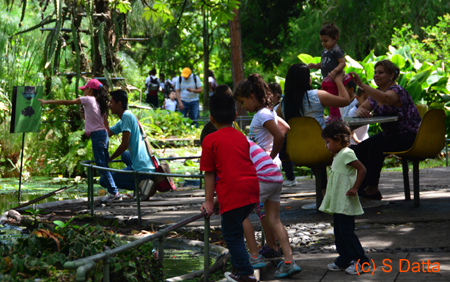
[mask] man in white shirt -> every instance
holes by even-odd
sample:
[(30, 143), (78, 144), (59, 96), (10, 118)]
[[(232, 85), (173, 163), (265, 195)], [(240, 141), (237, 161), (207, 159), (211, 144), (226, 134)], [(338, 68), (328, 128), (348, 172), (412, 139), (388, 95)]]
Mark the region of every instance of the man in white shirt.
[(198, 76), (192, 74), (191, 69), (186, 67), (182, 71), (181, 76), (176, 79), (176, 83), (175, 87), (177, 95), (178, 106), (183, 115), (190, 118), (195, 126), (198, 127), (198, 123), (197, 121), (199, 113), (199, 93), (203, 92), (202, 84)]

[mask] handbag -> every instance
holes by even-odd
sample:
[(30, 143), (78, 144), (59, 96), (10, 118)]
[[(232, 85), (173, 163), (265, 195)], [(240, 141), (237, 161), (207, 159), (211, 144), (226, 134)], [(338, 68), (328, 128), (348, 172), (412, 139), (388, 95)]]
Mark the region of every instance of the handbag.
[[(149, 142), (141, 124), (138, 119), (137, 121), (146, 146), (148, 152), (155, 168), (156, 173), (157, 172), (170, 174), (171, 172), (168, 162), (164, 161), (159, 162), (154, 155), (153, 150)], [(156, 175), (152, 178), (156, 186), (156, 190), (160, 192), (166, 192), (170, 190), (172, 191), (177, 188), (174, 182), (173, 177), (167, 176)]]

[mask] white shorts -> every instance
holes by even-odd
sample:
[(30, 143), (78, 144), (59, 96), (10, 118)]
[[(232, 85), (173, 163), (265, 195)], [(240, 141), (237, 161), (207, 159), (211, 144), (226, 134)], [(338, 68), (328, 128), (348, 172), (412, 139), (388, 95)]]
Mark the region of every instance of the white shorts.
[(280, 198), (282, 186), (283, 182), (265, 182), (259, 181), (260, 189), (260, 203), (264, 203), (268, 200), (276, 202), (280, 202)]

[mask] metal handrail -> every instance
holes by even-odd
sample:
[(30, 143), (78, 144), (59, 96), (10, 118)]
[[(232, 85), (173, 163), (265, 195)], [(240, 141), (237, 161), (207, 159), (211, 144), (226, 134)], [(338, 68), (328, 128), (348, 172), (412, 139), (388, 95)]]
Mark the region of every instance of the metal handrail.
[(103, 281), (108, 282), (110, 281), (109, 272), (109, 261), (110, 257), (143, 245), (153, 240), (158, 239), (158, 259), (162, 266), (163, 265), (164, 253), (164, 238), (166, 234), (200, 218), (204, 217), (205, 221), (204, 228), (204, 252), (205, 256), (204, 261), (204, 281), (208, 281), (209, 271), (209, 264), (210, 260), (209, 255), (209, 236), (210, 222), (206, 212), (203, 212), (185, 220), (177, 223), (158, 232), (138, 240), (116, 248), (88, 257), (64, 263), (64, 269), (77, 269), (76, 276), (76, 281), (86, 281), (86, 273), (95, 268), (97, 262), (103, 261), (103, 275), (104, 273)]
[[(91, 215), (94, 216), (94, 203), (93, 174), (93, 169), (128, 174), (134, 174), (135, 184), (135, 191), (137, 205), (138, 219), (138, 225), (141, 226), (142, 219), (141, 212), (140, 198), (139, 179), (138, 180), (139, 175), (165, 176), (171, 177), (186, 178), (198, 178), (200, 181), (200, 190), (202, 187), (202, 179), (205, 179), (203, 174), (194, 175), (178, 174), (173, 173), (149, 172), (143, 172), (131, 170), (116, 169), (92, 165), (96, 161), (89, 160), (87, 161), (81, 161), (81, 166), (88, 168), (88, 209), (91, 209)], [(192, 156), (190, 157), (176, 157), (160, 159), (161, 160), (188, 159), (201, 158), (198, 156)], [(122, 162), (122, 161), (116, 160), (115, 162)]]

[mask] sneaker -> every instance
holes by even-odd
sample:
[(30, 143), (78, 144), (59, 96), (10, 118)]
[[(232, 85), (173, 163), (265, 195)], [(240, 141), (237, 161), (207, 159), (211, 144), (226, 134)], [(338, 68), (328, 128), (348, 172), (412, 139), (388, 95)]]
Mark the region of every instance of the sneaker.
[(110, 194), (106, 196), (101, 199), (101, 202), (105, 203), (109, 202), (113, 202), (122, 201), (122, 194), (121, 196), (118, 192), (117, 194), (113, 195), (115, 194)]
[(347, 274), (356, 275), (358, 274), (359, 275), (363, 273), (361, 264), (356, 261), (352, 260), (350, 263), (350, 267), (349, 265), (345, 270), (345, 271)]
[(283, 186), (284, 186), (288, 187), (297, 185), (297, 183), (296, 179), (292, 180), (284, 180), (283, 182)]
[(278, 251), (276, 251), (266, 245), (265, 245), (259, 250), (259, 254), (263, 256), (265, 258), (273, 258), (280, 257), (283, 255), (282, 250), (280, 247)]
[(139, 184), (141, 195), (141, 201), (146, 201), (156, 193), (156, 184), (155, 186), (153, 180), (149, 179), (148, 179), (141, 181)]
[(283, 262), (282, 260), (278, 265), (277, 270), (274, 275), (274, 277), (279, 278), (289, 277), (298, 273), (301, 272), (301, 268), (297, 265), (295, 261), (293, 261), (289, 264), (285, 264), (284, 260)]
[(341, 268), (339, 267), (334, 263), (330, 264), (327, 265), (328, 270), (333, 271), (344, 271), (345, 269), (346, 268)]
[(257, 282), (256, 278), (252, 275), (243, 275), (233, 274), (229, 272), (225, 272), (225, 279), (226, 277), (227, 281), (236, 282)]
[(254, 269), (258, 269), (264, 267), (265, 267), (264, 257), (261, 255), (260, 254), (257, 258), (253, 258), (253, 257), (250, 253), (249, 255), (249, 259), (251, 264)]

